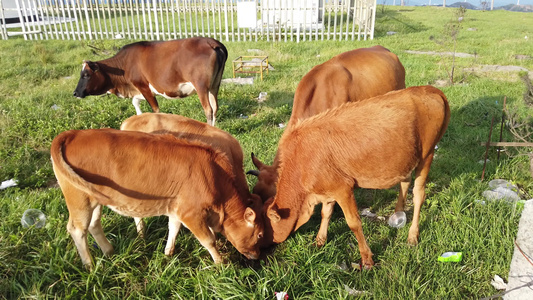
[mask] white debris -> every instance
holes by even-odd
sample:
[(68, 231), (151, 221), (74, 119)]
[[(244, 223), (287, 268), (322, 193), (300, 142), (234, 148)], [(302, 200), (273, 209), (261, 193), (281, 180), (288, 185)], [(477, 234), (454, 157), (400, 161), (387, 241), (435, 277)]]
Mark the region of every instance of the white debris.
[(240, 77), (236, 78), (232, 78), (222, 79), (221, 83), (231, 83), (244, 85), (249, 84), (249, 85), (253, 84), (254, 80), (254, 78), (253, 77), (249, 77), (243, 78)]
[(260, 92), (258, 97), (257, 99), (259, 103), (260, 101), (260, 103), (265, 101), (267, 98), (267, 92)]
[(503, 187), (498, 187), (496, 188), (497, 189), (484, 191), (482, 194), (487, 200), (505, 200), (513, 202), (519, 201), (520, 199), (519, 195), (514, 191)]
[(491, 285), (498, 290), (505, 290), (507, 287), (507, 285), (501, 277), (497, 275), (494, 275), (494, 277), (491, 281)]
[(18, 182), (18, 181), (14, 179), (9, 179), (11, 180), (3, 181), (0, 186), (0, 190), (6, 189), (6, 188), (10, 187), (17, 186)]
[(354, 296), (359, 296), (364, 294), (368, 292), (356, 290), (352, 288), (351, 288), (345, 284), (344, 283), (344, 287), (346, 291), (347, 291), (349, 295)]
[(275, 292), (276, 299), (279, 300), (285, 300), (289, 299), (289, 297), (287, 293), (285, 292)]
[(371, 212), (369, 208), (366, 208), (361, 211), (361, 215), (364, 216), (371, 218), (375, 218), (377, 216), (376, 214)]

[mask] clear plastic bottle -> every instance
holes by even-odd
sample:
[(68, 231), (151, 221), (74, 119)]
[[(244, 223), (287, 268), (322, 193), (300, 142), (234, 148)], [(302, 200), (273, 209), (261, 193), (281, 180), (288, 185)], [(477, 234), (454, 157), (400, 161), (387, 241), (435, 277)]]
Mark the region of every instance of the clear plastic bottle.
[(37, 228), (41, 228), (45, 226), (46, 221), (46, 217), (45, 214), (41, 211), (37, 209), (29, 209), (24, 212), (24, 213), (21, 219), (21, 223), (24, 228), (27, 228), (33, 226)]

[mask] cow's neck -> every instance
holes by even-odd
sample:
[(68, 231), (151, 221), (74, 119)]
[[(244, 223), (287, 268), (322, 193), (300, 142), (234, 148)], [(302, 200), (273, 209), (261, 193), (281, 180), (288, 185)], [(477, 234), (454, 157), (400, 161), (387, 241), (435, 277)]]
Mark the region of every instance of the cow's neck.
[(290, 173), (283, 174), (283, 169), (278, 169), (280, 177), (278, 181), (277, 192), (273, 202), (273, 204), (281, 218), (277, 225), (272, 226), (277, 229), (274, 235), (274, 241), (278, 243), (283, 241), (300, 226), (308, 220), (302, 220), (307, 216), (306, 201), (306, 194), (299, 182), (299, 174), (294, 173), (288, 174)]
[(245, 191), (240, 191), (233, 186), (231, 188), (232, 192), (227, 196), (223, 198), (227, 200), (222, 203), (222, 207), (224, 215), (222, 222), (222, 227), (229, 227), (233, 225), (241, 223), (244, 219), (245, 210), (248, 206), (248, 203), (246, 203), (250, 197), (247, 195), (245, 195)]
[[(128, 86), (127, 81), (125, 77), (125, 72), (123, 66), (123, 59), (119, 56), (115, 56), (113, 57), (99, 61), (97, 63), (100, 69), (109, 77), (110, 81), (110, 87), (123, 86)], [(128, 92), (124, 91), (119, 91), (126, 97), (128, 97)]]

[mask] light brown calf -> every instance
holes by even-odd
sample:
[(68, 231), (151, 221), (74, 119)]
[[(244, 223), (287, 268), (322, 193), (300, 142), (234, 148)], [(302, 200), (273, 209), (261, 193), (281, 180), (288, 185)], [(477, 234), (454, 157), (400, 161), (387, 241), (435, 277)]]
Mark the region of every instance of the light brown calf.
[(165, 215), (169, 217), (169, 235), (165, 250), (166, 255), (173, 255), (176, 236), (183, 223), (208, 250), (215, 262), (220, 263), (222, 259), (215, 246), (215, 232), (221, 232), (243, 254), (252, 260), (259, 257), (258, 241), (263, 236), (263, 221), (260, 213), (247, 205), (259, 202), (259, 198), (250, 198), (237, 186), (229, 160), (224, 154), (203, 143), (179, 139), (171, 135), (158, 135), (109, 129), (93, 130), (72, 130), (61, 133), (52, 141), (51, 150), (53, 168), (65, 198), (69, 213), (69, 220), (67, 228), (73, 239), (84, 264), (91, 267), (92, 262), (87, 243), (87, 231), (91, 233), (105, 255), (113, 254), (113, 247), (106, 238), (100, 222), (102, 206), (107, 206), (119, 214), (140, 218), (151, 216)]
[[(120, 130), (138, 131), (157, 134), (171, 134), (181, 139), (192, 140), (203, 142), (226, 154), (232, 167), (234, 176), (237, 183), (237, 187), (243, 189), (243, 193), (249, 193), (248, 185), (245, 176), (243, 166), (243, 154), (241, 145), (235, 138), (228, 133), (222, 130), (202, 122), (179, 115), (159, 113), (143, 113), (145, 114), (132, 116), (124, 121), (121, 125)], [(144, 236), (143, 231), (144, 225), (141, 218), (134, 218), (136, 223), (139, 235)]]
[[(293, 103), (292, 113), (287, 127), (289, 128), (299, 121), (348, 102), (354, 102), (381, 95), (393, 90), (405, 89), (405, 69), (396, 55), (383, 47), (378, 45), (368, 48), (360, 48), (340, 54), (323, 63), (312, 68), (301, 80), (296, 90)], [(272, 166), (263, 164), (252, 152), (252, 160), (257, 169), (247, 173), (259, 177), (253, 191), (265, 201), (274, 195), (276, 191), (278, 160), (277, 154)]]
[(409, 231), (408, 242), (412, 244), (418, 244), (420, 210), (425, 198), (425, 185), (433, 158), (435, 146), (443, 136), (449, 122), (450, 112), (446, 96), (439, 90), (430, 86), (410, 88), (354, 103), (349, 103), (307, 119), (288, 129), (281, 138), (278, 151), (280, 163), (276, 196), (265, 203), (264, 209), (267, 217), (265, 225), (265, 245), (282, 242), (293, 232), (308, 221), (316, 204), (321, 203), (326, 209), (322, 209), (323, 219), (317, 238), (317, 244), (322, 245), (327, 240), (327, 228), (335, 201), (339, 204), (343, 211), (349, 226), (357, 238), (364, 268), (371, 268), (373, 264), (372, 253), (363, 236), (362, 226), (353, 192), (354, 188), (386, 189), (401, 182), (399, 200), (396, 206), (396, 211), (403, 211), (412, 171), (415, 170), (414, 208), (412, 224)]

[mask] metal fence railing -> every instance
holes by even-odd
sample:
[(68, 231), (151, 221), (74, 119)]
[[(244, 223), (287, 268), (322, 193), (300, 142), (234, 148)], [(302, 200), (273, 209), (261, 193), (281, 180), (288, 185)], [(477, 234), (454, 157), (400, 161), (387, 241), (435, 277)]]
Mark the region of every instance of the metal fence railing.
[(260, 40), (275, 41), (336, 40), (373, 39), (376, 4), (376, 0), (0, 0), (0, 33), (3, 40), (20, 36), (27, 40), (58, 39), (107, 39), (120, 38), (154, 40), (163, 40), (185, 38), (198, 35), (211, 37), (224, 41), (255, 41)]

